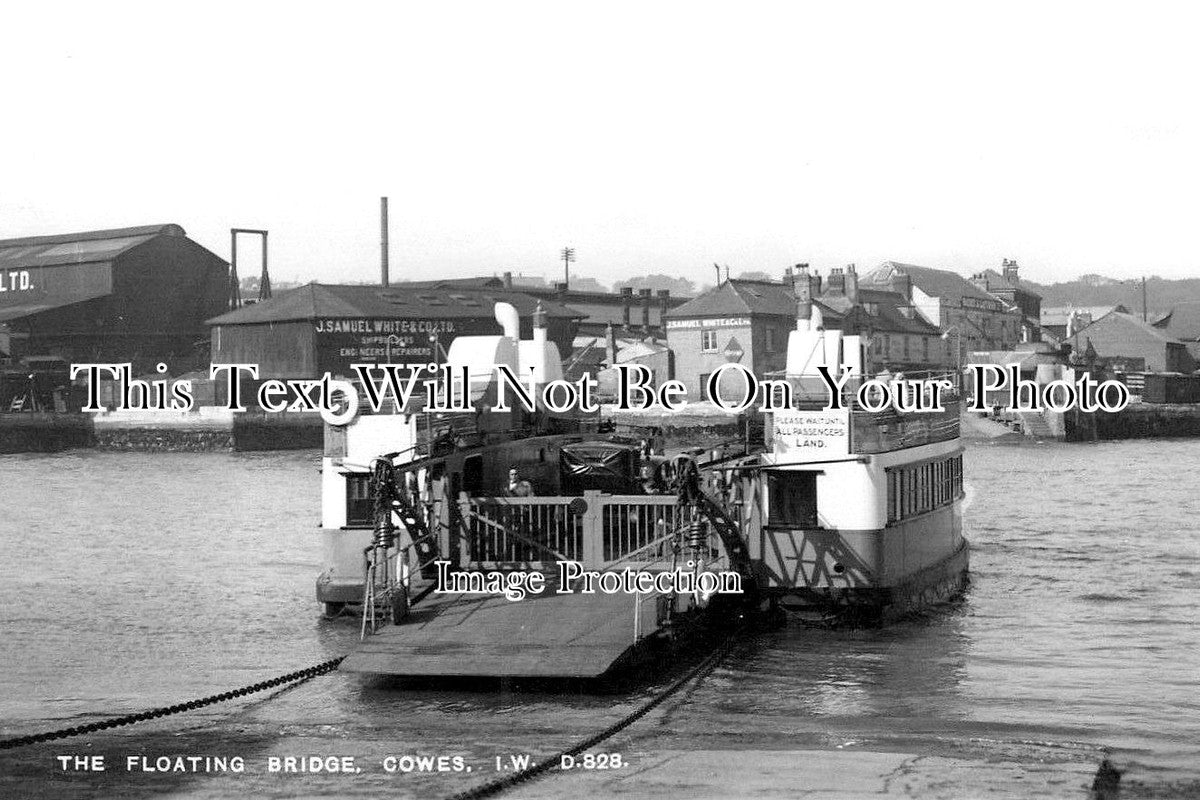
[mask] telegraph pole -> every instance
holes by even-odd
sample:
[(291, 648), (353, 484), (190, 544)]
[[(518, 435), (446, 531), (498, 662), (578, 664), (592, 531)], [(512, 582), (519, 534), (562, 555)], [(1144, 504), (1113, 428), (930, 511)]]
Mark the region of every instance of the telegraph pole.
[(561, 252), (561, 257), (564, 263), (564, 288), (569, 288), (569, 265), (576, 260), (574, 247), (565, 247)]

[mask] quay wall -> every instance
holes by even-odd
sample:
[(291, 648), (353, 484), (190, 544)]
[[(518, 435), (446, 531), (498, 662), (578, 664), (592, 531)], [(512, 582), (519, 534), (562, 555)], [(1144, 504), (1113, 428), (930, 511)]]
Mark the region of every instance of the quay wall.
[(139, 451), (198, 451), (319, 449), (322, 445), (323, 425), (318, 414), (271, 414), (249, 412), (237, 415), (219, 408), (203, 408), (192, 412), (26, 413), (0, 414), (0, 453), (53, 452), (78, 448)]
[(92, 419), (88, 415), (35, 412), (31, 413), (0, 413), (0, 454), (35, 452), (54, 452), (70, 449), (96, 446)]
[(1200, 405), (1135, 403), (1116, 413), (1099, 413), (1094, 415), (1095, 427), (1095, 438), (1107, 440), (1141, 438), (1200, 437)]

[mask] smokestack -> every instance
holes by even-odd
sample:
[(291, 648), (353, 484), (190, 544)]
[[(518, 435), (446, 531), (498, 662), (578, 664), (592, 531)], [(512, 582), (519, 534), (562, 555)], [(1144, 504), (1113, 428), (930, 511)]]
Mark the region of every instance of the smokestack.
[(389, 286), (389, 242), (388, 237), (389, 233), (388, 214), (388, 197), (381, 197), (380, 202), (381, 246), (381, 284), (384, 288)]
[(808, 330), (808, 322), (812, 316), (812, 289), (808, 270), (810, 266), (806, 263), (796, 264), (793, 276), (793, 290), (796, 300), (796, 317), (799, 324), (797, 329)]

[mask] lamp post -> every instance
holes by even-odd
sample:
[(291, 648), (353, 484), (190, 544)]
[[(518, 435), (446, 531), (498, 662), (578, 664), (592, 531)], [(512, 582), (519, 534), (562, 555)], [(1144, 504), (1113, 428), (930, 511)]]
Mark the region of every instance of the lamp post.
[(950, 327), (942, 333), (940, 338), (946, 342), (953, 333), (955, 344), (955, 387), (961, 394), (962, 386), (962, 359), (961, 332), (957, 325)]

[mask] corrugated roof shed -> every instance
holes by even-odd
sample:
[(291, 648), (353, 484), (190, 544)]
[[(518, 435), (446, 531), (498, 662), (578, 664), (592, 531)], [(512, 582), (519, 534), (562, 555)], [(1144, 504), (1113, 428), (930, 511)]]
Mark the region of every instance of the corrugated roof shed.
[(496, 302), (511, 303), (522, 317), (531, 316), (539, 302), (550, 317), (575, 319), (584, 316), (574, 308), (549, 300), (539, 300), (523, 293), (493, 290), (431, 288), (401, 284), (389, 286), (320, 284), (315, 282), (277, 294), (271, 299), (218, 316), (207, 321), (208, 325), (231, 325), (310, 320), (321, 318), (420, 318), (440, 319), (491, 316)]
[(1113, 311), (1097, 319), (1076, 333), (1070, 338), (1078, 342), (1081, 337), (1087, 337), (1089, 330), (1099, 323), (1103, 323), (1107, 326), (1114, 326), (1119, 330), (1125, 330), (1130, 337), (1139, 336), (1155, 339), (1164, 343), (1183, 344), (1180, 340), (1160, 329), (1143, 321), (1138, 317), (1131, 314)]
[(186, 236), (184, 229), (176, 224), (156, 225), (0, 240), (0, 269), (16, 269), (112, 261), (123, 253), (158, 236)]

